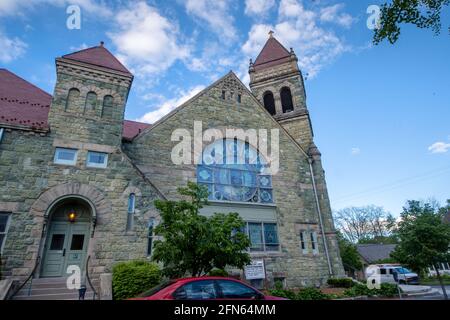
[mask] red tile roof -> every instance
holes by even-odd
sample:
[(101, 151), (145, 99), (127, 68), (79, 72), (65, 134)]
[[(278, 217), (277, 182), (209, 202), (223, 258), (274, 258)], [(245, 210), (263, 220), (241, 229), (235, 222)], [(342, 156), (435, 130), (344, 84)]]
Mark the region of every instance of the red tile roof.
[(128, 120), (124, 120), (123, 127), (123, 132), (122, 137), (127, 140), (131, 140), (134, 138), (140, 133), (147, 128), (151, 126), (150, 124), (137, 122), (135, 121)]
[(45, 129), (49, 127), (47, 122), (49, 109), (52, 100), (52, 96), (30, 83), (5, 69), (0, 69), (0, 123), (12, 125), (17, 125), (24, 126), (36, 129)]
[[(0, 128), (2, 124), (23, 126), (32, 129), (48, 129), (48, 115), (52, 99), (52, 96), (34, 85), (5, 69), (0, 69)], [(124, 120), (123, 127), (123, 138), (127, 140), (131, 140), (145, 129), (151, 126), (150, 124), (127, 120)]]
[(69, 54), (63, 56), (63, 58), (86, 63), (123, 72), (131, 75), (130, 71), (109, 51), (104, 47), (103, 43), (98, 46), (93, 47)]
[(273, 37), (270, 37), (267, 41), (254, 63), (255, 70), (259, 70), (281, 64), (290, 61), (290, 52), (277, 40)]

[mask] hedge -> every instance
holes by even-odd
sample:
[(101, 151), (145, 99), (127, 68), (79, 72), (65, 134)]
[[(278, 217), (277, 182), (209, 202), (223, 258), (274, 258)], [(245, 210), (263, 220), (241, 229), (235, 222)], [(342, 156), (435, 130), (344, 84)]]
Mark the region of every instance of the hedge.
[(146, 261), (137, 260), (135, 261), (124, 262), (116, 264), (113, 268), (112, 284), (113, 290), (113, 296), (115, 300), (125, 299), (135, 297), (139, 294), (157, 285), (161, 279), (161, 273), (157, 264)]
[(274, 289), (269, 291), (270, 295), (280, 297), (286, 298), (292, 300), (325, 300), (330, 298), (330, 296), (321, 292), (319, 289), (313, 288), (312, 287), (308, 288), (300, 289), (297, 294), (295, 292), (291, 290), (281, 289)]
[(352, 279), (348, 278), (330, 278), (327, 280), (327, 284), (332, 287), (343, 288), (350, 288), (354, 286), (355, 284), (355, 283)]
[(380, 287), (380, 289), (370, 289), (365, 285), (361, 284), (357, 284), (351, 288), (344, 291), (344, 295), (347, 296), (351, 297), (360, 296), (377, 296), (392, 297), (398, 295), (398, 292), (397, 285), (388, 283), (382, 283)]

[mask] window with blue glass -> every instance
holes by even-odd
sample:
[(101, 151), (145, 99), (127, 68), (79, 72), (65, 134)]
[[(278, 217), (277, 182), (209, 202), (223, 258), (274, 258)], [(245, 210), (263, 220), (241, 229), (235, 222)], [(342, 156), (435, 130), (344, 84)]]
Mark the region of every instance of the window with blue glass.
[(252, 252), (269, 251), (279, 251), (279, 243), (277, 227), (277, 223), (259, 222), (246, 222), (244, 233), (246, 233), (249, 238), (250, 242), (250, 246), (249, 250)]
[(246, 142), (235, 139), (226, 139), (216, 141), (204, 149), (202, 156), (201, 163), (197, 168), (197, 180), (198, 184), (206, 186), (209, 191), (209, 200), (232, 201), (262, 203), (273, 203), (272, 178), (269, 172), (269, 166), (257, 150), (251, 146)]

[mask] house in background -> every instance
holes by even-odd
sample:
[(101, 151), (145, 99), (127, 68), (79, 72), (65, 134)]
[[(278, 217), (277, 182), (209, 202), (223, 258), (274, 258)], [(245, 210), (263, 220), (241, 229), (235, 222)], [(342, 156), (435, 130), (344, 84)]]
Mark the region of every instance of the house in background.
[(390, 253), (393, 252), (396, 246), (395, 244), (357, 244), (356, 247), (361, 261), (363, 265), (363, 269), (356, 273), (356, 278), (360, 279), (364, 279), (365, 270), (369, 265), (378, 263), (382, 260), (389, 259), (390, 257)]

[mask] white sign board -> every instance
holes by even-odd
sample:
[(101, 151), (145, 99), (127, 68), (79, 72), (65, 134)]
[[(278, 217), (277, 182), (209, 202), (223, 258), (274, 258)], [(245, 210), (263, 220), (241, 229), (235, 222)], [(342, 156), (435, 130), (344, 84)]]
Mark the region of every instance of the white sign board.
[(245, 273), (245, 277), (247, 280), (260, 279), (264, 279), (265, 275), (264, 260), (252, 260), (251, 263), (244, 268)]

